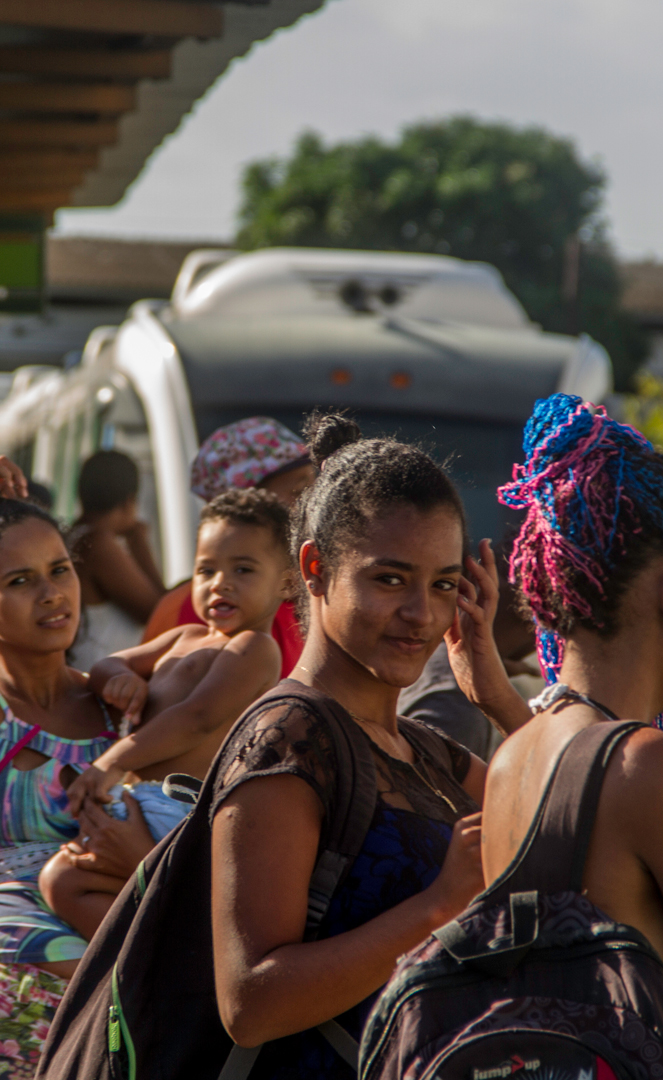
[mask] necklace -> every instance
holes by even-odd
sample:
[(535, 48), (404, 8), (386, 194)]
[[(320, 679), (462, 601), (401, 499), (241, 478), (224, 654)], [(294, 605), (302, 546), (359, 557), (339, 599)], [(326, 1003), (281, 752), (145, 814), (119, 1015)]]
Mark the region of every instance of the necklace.
[(547, 686), (538, 697), (533, 698), (528, 701), (528, 705), (534, 714), (543, 712), (564, 699), (568, 699), (566, 703), (580, 702), (603, 714), (607, 719), (616, 721), (620, 718), (611, 710), (594, 699), (570, 688), (567, 684), (556, 682)]
[[(413, 763), (405, 763), (409, 765), (418, 777), (433, 793), (450, 807), (453, 813), (458, 813), (457, 809), (451, 800), (430, 782), (416, 767)], [(426, 763), (422, 757), (420, 757), (421, 764), (427, 769)]]
[[(439, 798), (445, 802), (451, 809), (454, 813), (458, 812), (452, 801), (430, 782), (423, 773), (419, 771), (413, 762), (404, 761), (403, 763), (410, 767), (418, 778)], [(335, 696), (320, 678), (302, 665), (299, 665), (303, 671), (310, 675), (316, 681), (317, 681), (326, 693), (335, 700), (337, 700)], [(381, 727), (376, 721), (369, 720), (354, 713), (349, 709), (343, 706), (354, 721), (361, 723)], [(420, 754), (420, 760), (423, 767), (427, 768), (426, 763)]]

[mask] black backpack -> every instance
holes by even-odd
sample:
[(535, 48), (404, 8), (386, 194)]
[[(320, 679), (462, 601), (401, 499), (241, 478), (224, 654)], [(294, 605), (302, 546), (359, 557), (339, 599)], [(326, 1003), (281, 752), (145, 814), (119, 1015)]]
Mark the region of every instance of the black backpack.
[[(152, 850), (122, 891), (89, 946), (55, 1016), (36, 1076), (50, 1080), (207, 1080), (241, 1080), (248, 1075), (259, 1051), (236, 1048), (220, 1022), (215, 995), (210, 900), (211, 895), (210, 810), (216, 777), (225, 765), (224, 751), (230, 736), (211, 766), (192, 813)], [(314, 940), (335, 891), (344, 879), (363, 844), (374, 813), (377, 794), (376, 772), (369, 742), (344, 709), (331, 698), (292, 680), (286, 680), (252, 705), (238, 721), (230, 737), (252, 717), (278, 705), (300, 701), (324, 719), (333, 744), (338, 768), (335, 807), (326, 848), (319, 856), (310, 884), (306, 940)], [(340, 1055), (357, 1069), (358, 1045), (340, 1025), (331, 1020), (318, 1028)], [(411, 720), (422, 743), (439, 742), (439, 736)]]
[(360, 1076), (364, 1080), (484, 1080), (518, 1074), (525, 1080), (646, 1080), (663, 1077), (663, 961), (636, 929), (613, 922), (582, 895), (582, 875), (606, 767), (614, 748), (641, 724), (604, 722), (582, 730), (571, 741), (560, 758), (520, 852), (501, 877), (463, 913), (402, 960), (367, 1022), (362, 1043)]

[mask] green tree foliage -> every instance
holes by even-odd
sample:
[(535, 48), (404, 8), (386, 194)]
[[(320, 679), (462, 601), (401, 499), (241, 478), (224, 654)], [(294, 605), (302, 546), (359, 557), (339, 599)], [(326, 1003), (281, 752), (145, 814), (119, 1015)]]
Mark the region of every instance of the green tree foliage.
[(658, 452), (663, 452), (663, 383), (651, 373), (645, 372), (635, 376), (636, 394), (628, 394), (623, 398), (624, 420), (629, 423), (643, 434), (652, 442)]
[[(619, 306), (621, 288), (617, 265), (606, 239), (600, 214), (606, 177), (596, 165), (581, 162), (572, 143), (536, 128), (517, 130), (507, 125), (483, 123), (466, 116), (407, 128), (394, 146), (372, 137), (327, 148), (314, 132), (301, 135), (289, 160), (270, 159), (249, 165), (243, 176), (243, 199), (237, 243), (244, 250), (280, 245), (409, 251), (448, 254), (465, 259), (486, 261), (498, 267), (532, 319), (553, 332), (586, 331), (606, 346), (614, 362), (617, 387), (626, 389), (647, 348), (643, 335)], [(571, 307), (562, 294), (567, 241), (578, 234), (581, 240), (578, 302)]]

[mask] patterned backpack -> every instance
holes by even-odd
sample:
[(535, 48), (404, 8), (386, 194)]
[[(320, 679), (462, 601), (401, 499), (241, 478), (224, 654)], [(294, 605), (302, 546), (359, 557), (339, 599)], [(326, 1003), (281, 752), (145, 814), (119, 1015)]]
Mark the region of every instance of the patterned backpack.
[(581, 894), (583, 871), (606, 768), (614, 750), (625, 737), (642, 725), (632, 722), (603, 722), (584, 729), (573, 738), (560, 757), (521, 849), (506, 871), (459, 916), (402, 959), (370, 1017), (362, 1041), (360, 1080), (490, 1080), (517, 1074), (524, 1080), (656, 1080), (663, 1078), (663, 962), (640, 932), (612, 921)]

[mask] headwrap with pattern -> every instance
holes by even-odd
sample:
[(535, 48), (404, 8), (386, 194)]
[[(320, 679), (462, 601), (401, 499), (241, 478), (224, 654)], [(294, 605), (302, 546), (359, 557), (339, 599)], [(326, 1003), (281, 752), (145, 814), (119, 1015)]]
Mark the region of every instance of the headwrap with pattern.
[(257, 486), (269, 477), (288, 468), (308, 462), (307, 448), (286, 426), (269, 417), (250, 417), (218, 429), (203, 443), (191, 467), (191, 491), (208, 502), (231, 488), (244, 489)]

